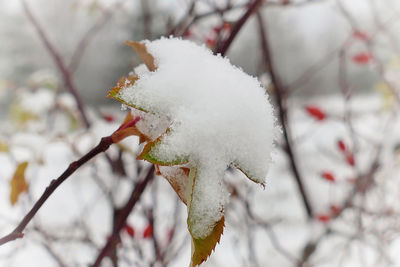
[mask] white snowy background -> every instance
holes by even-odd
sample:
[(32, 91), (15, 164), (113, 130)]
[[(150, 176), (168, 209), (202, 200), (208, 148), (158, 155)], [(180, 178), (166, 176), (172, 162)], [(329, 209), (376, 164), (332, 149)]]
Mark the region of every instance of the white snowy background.
[[(353, 29), (341, 11), (338, 1), (324, 0), (303, 4), (282, 6), (273, 1), (263, 9), (274, 61), (284, 84), (291, 90), (287, 105), (294, 150), (299, 169), (314, 211), (314, 218), (308, 218), (290, 167), (282, 136), (278, 138), (264, 189), (246, 179), (240, 172), (229, 170), (224, 177), (227, 185), (235, 189), (226, 210), (226, 226), (220, 243), (204, 266), (296, 266), (307, 257), (304, 266), (400, 266), (400, 183), (399, 178), (400, 156), (400, 132), (399, 105), (394, 94), (383, 82), (389, 80), (396, 93), (400, 89), (399, 34), (400, 4), (395, 0), (365, 0), (341, 1), (357, 23), (359, 31), (373, 37), (372, 48), (353, 34)], [(0, 143), (8, 148), (0, 153), (0, 236), (10, 233), (52, 180), (58, 176), (73, 162), (97, 144), (101, 137), (111, 134), (122, 122), (125, 114), (116, 101), (105, 100), (106, 91), (139, 62), (129, 48), (122, 45), (125, 40), (140, 40), (144, 38), (140, 1), (126, 1), (91, 41), (74, 76), (78, 88), (83, 97), (92, 126), (88, 130), (82, 126), (73, 97), (62, 88), (62, 78), (23, 12), (19, 1), (0, 0)], [(113, 172), (105, 156), (99, 155), (72, 175), (50, 198), (27, 227), (24, 237), (0, 247), (0, 267), (41, 266), (87, 266), (93, 262), (112, 229), (113, 208), (123, 205), (129, 196), (134, 184), (150, 165), (134, 160), (140, 148), (136, 137), (130, 137), (107, 152), (108, 157), (115, 159), (122, 153), (126, 176)], [(186, 224), (186, 209), (164, 178), (158, 176), (147, 189), (127, 221), (135, 230), (134, 237), (122, 231), (118, 254), (120, 266), (187, 266), (190, 261), (190, 239)], [(70, 59), (78, 42), (102, 15), (103, 9), (114, 5), (116, 1), (52, 1), (34, 0), (26, 1), (64, 58)], [(270, 78), (262, 72), (257, 22), (253, 17), (243, 28), (227, 55), (233, 63), (261, 80), (269, 88)], [(190, 1), (149, 1), (153, 13), (153, 38), (165, 34), (169, 19), (176, 23), (185, 13)], [(10, 205), (10, 180), (18, 163), (28, 161), (26, 173), (29, 191), (22, 195), (15, 206)], [(199, 43), (206, 43), (213, 33), (212, 28), (221, 22), (212, 16), (195, 25), (189, 38)], [(154, 215), (154, 234), (165, 257), (164, 265), (155, 262), (154, 239), (144, 234), (149, 224), (149, 211)], [(351, 38), (345, 54), (346, 77), (351, 96), (342, 94), (340, 71), (340, 49)], [(353, 56), (372, 49), (373, 59), (364, 64), (355, 61)], [(320, 121), (305, 109), (316, 106), (326, 115)], [(353, 192), (355, 180), (369, 178), (367, 187)], [(211, 1), (200, 1), (197, 12), (207, 12), (212, 6)], [(234, 21), (244, 12), (240, 9), (226, 15), (227, 20)], [(335, 218), (336, 213), (350, 197), (353, 203)], [(335, 182), (324, 179), (324, 173), (333, 174)], [(368, 177), (373, 162), (378, 162), (378, 168)], [(339, 140), (346, 145), (345, 153), (338, 147)], [(354, 155), (354, 164), (349, 163), (348, 154)], [(107, 258), (102, 266), (113, 266)], [(176, 231), (169, 243), (172, 228)], [(272, 103), (275, 94), (270, 87)]]

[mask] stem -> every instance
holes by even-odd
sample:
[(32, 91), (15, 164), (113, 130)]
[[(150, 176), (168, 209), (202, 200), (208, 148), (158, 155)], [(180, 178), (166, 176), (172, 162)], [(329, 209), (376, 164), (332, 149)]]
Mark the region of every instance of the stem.
[(147, 173), (145, 178), (140, 181), (135, 187), (131, 194), (130, 198), (123, 208), (119, 212), (118, 217), (116, 220), (112, 235), (111, 236), (103, 248), (98, 255), (92, 267), (99, 267), (102, 261), (110, 252), (116, 244), (118, 239), (120, 230), (125, 226), (127, 219), (131, 212), (143, 193), (148, 183), (153, 179), (155, 168), (153, 164), (149, 169)]
[(11, 233), (4, 237), (0, 239), (0, 246), (15, 239), (23, 237), (22, 231), (26, 228), (27, 225), (33, 218), (38, 211), (46, 201), (61, 184), (66, 180), (78, 169), (87, 162), (99, 154), (106, 151), (114, 142), (113, 139), (114, 134), (118, 133), (118, 131), (122, 129), (126, 129), (127, 124), (130, 127), (135, 125), (140, 119), (136, 118), (124, 124), (112, 134), (108, 136), (101, 138), (99, 144), (78, 160), (71, 163), (68, 167), (57, 179), (53, 179), (42, 195), (37, 201), (32, 208), (15, 229)]
[(302, 198), (302, 200), (309, 218), (313, 218), (313, 212), (312, 207), (308, 198), (299, 169), (297, 165), (296, 158), (293, 150), (293, 146), (288, 122), (287, 109), (287, 90), (282, 84), (276, 71), (273, 65), (270, 48), (268, 43), (267, 34), (262, 17), (260, 13), (257, 13), (257, 18), (259, 26), (261, 40), (261, 44), (265, 63), (269, 71), (271, 78), (272, 83), (274, 86), (275, 91), (277, 100), (279, 116), (282, 125), (282, 129), (286, 146), (286, 150), (289, 160), (290, 166)]
[(56, 179), (52, 180), (48, 187), (47, 187), (42, 195), (32, 208), (15, 229), (11, 233), (4, 237), (0, 239), (0, 246), (15, 239), (23, 237), (23, 231), (27, 225), (33, 218), (38, 211), (46, 201), (59, 186), (79, 168), (84, 164), (97, 155), (107, 150), (113, 142), (111, 136), (107, 136), (102, 138), (99, 144), (78, 160), (71, 163), (67, 169)]
[(74, 97), (86, 128), (90, 128), (90, 123), (86, 115), (85, 109), (77, 89), (72, 79), (71, 73), (58, 52), (48, 38), (43, 29), (29, 8), (25, 1), (26, 0), (21, 0), (23, 7), (25, 13), (38, 33), (41, 40), (52, 57), (56, 65), (61, 73), (64, 80), (65, 85), (68, 90)]
[(217, 46), (214, 52), (216, 54), (220, 54), (223, 56), (225, 55), (231, 44), (245, 23), (248, 19), (253, 13), (254, 12), (256, 12), (262, 2), (262, 0), (253, 0), (249, 5), (249, 6), (245, 14), (235, 23), (229, 36), (224, 42)]

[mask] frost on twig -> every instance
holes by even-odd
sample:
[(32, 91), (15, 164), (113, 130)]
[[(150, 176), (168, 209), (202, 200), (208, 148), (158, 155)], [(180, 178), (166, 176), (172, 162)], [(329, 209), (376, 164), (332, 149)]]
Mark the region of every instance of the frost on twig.
[(264, 184), (268, 168), (274, 135), (274, 119), (268, 97), (257, 79), (248, 75), (238, 68), (230, 64), (228, 59), (214, 55), (206, 48), (184, 40), (172, 38), (163, 38), (155, 41), (127, 42), (138, 54), (145, 64), (140, 65), (126, 78), (122, 78), (111, 92), (110, 96), (130, 107), (136, 115), (143, 118), (136, 124), (141, 141), (146, 143), (139, 157), (155, 164), (159, 174), (163, 175), (170, 183), (181, 199), (188, 207), (188, 226), (192, 239), (192, 266), (198, 265), (206, 259), (219, 241), (224, 225), (224, 208), (229, 196), (223, 182), (224, 171), (229, 167), (235, 167), (243, 172), (248, 178), (257, 183)]

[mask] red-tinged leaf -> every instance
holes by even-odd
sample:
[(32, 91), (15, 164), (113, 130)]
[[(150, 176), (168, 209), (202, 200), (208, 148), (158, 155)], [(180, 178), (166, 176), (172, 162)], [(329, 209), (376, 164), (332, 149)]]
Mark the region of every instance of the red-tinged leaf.
[(336, 215), (340, 213), (341, 212), (341, 208), (339, 206), (335, 205), (331, 205), (330, 208), (330, 209), (332, 213), (332, 214)]
[(114, 143), (117, 143), (121, 141), (127, 137), (134, 135), (139, 137), (139, 142), (142, 143), (151, 139), (145, 135), (136, 127), (136, 123), (142, 118), (139, 117), (133, 118), (132, 114), (129, 112), (126, 117), (124, 121), (118, 129), (113, 133), (111, 137)]
[(113, 122), (115, 121), (115, 117), (113, 115), (105, 114), (101, 116), (103, 117), (103, 119), (108, 122)]
[(320, 121), (324, 120), (326, 117), (325, 113), (318, 107), (316, 106), (309, 105), (305, 107), (305, 108), (308, 114), (317, 120)]
[(366, 64), (368, 64), (373, 58), (372, 54), (368, 52), (362, 52), (353, 56), (352, 59), (355, 63), (363, 65)]
[(365, 40), (369, 40), (370, 38), (368, 34), (364, 32), (360, 31), (356, 31), (353, 33), (353, 37), (357, 39)]
[(349, 164), (351, 166), (355, 166), (355, 159), (353, 154), (351, 153), (350, 153), (346, 156), (346, 160), (347, 164)]
[(150, 71), (155, 71), (156, 69), (154, 57), (147, 51), (147, 48), (145, 44), (139, 42), (127, 41), (126, 40), (125, 44), (129, 45), (131, 48), (135, 50), (135, 51), (141, 59), (145, 64)]
[(340, 151), (344, 152), (348, 149), (347, 148), (343, 140), (339, 139), (337, 142), (337, 146)]
[(325, 171), (321, 173), (322, 178), (323, 178), (328, 181), (332, 182), (336, 182), (334, 181), (336, 180), (334, 176), (331, 172)]
[(123, 231), (127, 233), (131, 238), (133, 238), (135, 234), (135, 230), (134, 229), (131, 225), (128, 224), (124, 226)]
[(153, 226), (149, 224), (145, 229), (143, 233), (143, 238), (147, 239), (148, 238), (152, 238), (153, 236)]
[(316, 218), (319, 222), (326, 223), (330, 221), (331, 220), (331, 216), (328, 214), (318, 214), (317, 213)]

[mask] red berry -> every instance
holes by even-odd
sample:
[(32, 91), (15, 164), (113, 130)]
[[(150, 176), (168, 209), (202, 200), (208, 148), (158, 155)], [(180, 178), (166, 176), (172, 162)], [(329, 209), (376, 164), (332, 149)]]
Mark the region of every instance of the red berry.
[(355, 166), (355, 162), (354, 155), (351, 153), (349, 153), (346, 157), (346, 162), (351, 166)]
[(341, 140), (338, 140), (337, 145), (339, 149), (339, 150), (343, 152), (347, 150), (346, 146), (343, 140), (339, 139)]
[(364, 32), (359, 31), (355, 31), (353, 34), (353, 36), (354, 38), (364, 40), (368, 40), (369, 38), (368, 34), (367, 34)]
[(309, 115), (313, 117), (317, 120), (321, 121), (325, 119), (326, 116), (324, 112), (318, 107), (309, 105), (305, 107)]
[(127, 224), (123, 229), (129, 236), (133, 238), (135, 233), (135, 232), (134, 228), (130, 225)]
[(373, 58), (371, 53), (367, 52), (361, 52), (363, 53), (359, 53), (353, 56), (352, 59), (355, 63), (361, 64), (363, 65), (369, 63), (372, 59)]
[(104, 117), (102, 118), (108, 122), (113, 122), (115, 119), (113, 115), (105, 114), (101, 117)]
[(143, 238), (152, 238), (153, 236), (153, 227), (152, 225), (148, 225), (145, 229), (143, 233)]
[(316, 217), (317, 220), (323, 223), (326, 223), (330, 221), (331, 220), (331, 216), (328, 214), (317, 214)]
[(335, 178), (333, 174), (330, 172), (325, 171), (323, 172), (322, 172), (321, 176), (325, 179), (331, 182), (335, 182)]
[(341, 212), (341, 208), (339, 206), (335, 205), (331, 205), (330, 208), (331, 212), (335, 215), (339, 214)]

